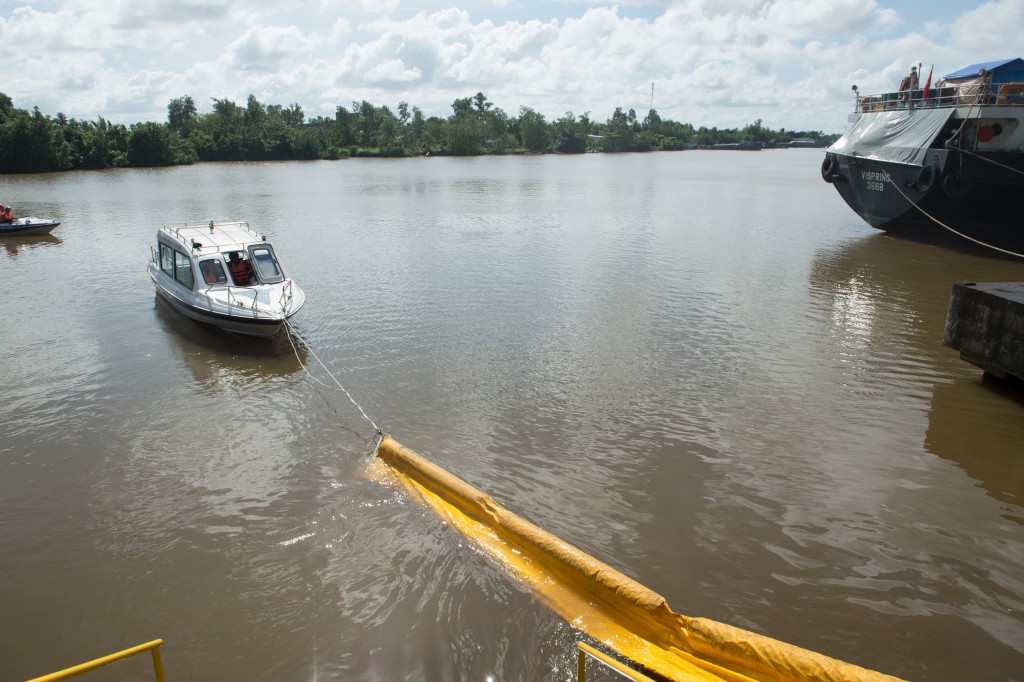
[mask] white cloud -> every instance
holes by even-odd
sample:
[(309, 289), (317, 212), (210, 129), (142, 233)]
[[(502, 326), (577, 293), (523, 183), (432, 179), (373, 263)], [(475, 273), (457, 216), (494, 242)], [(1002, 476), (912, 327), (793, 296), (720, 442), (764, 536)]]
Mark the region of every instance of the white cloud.
[(350, 10), (354, 7), (364, 12), (376, 14), (389, 14), (395, 11), (399, 5), (399, 0), (320, 0), (320, 10), (325, 13), (340, 12)]
[(341, 43), (350, 36), (352, 32), (352, 28), (349, 22), (343, 18), (340, 18), (335, 20), (330, 29), (327, 36), (327, 42), (332, 45), (337, 45)]
[(419, 80), (422, 74), (419, 69), (415, 67), (409, 68), (399, 59), (393, 59), (391, 60), (378, 63), (371, 68), (367, 73), (367, 80), (399, 83), (415, 81)]
[[(965, 8), (961, 20), (950, 24), (947, 41), (958, 48), (959, 53), (971, 52), (975, 56), (969, 57), (968, 62), (981, 62), (1022, 56), (1020, 35), (1021, 29), (1024, 25), (1024, 3), (1019, 0), (994, 0), (970, 9)], [(982, 58), (974, 58), (978, 55), (986, 55)]]
[(188, 93), (204, 111), (213, 97), (243, 102), (250, 92), (267, 103), (299, 103), (309, 116), (332, 115), (335, 107), (364, 99), (379, 105), (408, 101), (430, 115), (449, 115), (451, 101), (483, 91), (495, 105), (514, 115), (525, 105), (553, 119), (570, 110), (603, 121), (618, 106), (644, 113), (650, 104), (651, 83), (655, 83), (655, 105), (662, 117), (708, 126), (737, 127), (759, 119), (772, 128), (842, 130), (852, 103), (849, 87), (856, 82), (864, 92), (894, 86), (911, 63), (936, 64), (937, 75), (973, 62), (1019, 56), (1018, 28), (1024, 24), (1024, 0), (994, 0), (971, 6), (939, 0), (924, 13), (908, 0), (676, 0), (606, 4), (590, 0), (518, 1), (476, 0), (440, 8), (424, 0), (359, 1), (322, 0), (309, 9), (276, 0), (242, 4), (219, 0), (168, 3), (157, 0), (75, 0), (0, 9), (0, 35), (20, 48), (0, 53), (1, 88), (20, 107), (87, 118), (102, 115), (115, 121), (164, 120), (168, 100)]
[(797, 37), (814, 36), (821, 38), (829, 38), (872, 31), (880, 33), (891, 29), (898, 22), (898, 13), (890, 9), (881, 9), (874, 0), (833, 0), (827, 3), (816, 0), (779, 0), (765, 5), (761, 15), (766, 25), (783, 34)]
[(271, 26), (251, 28), (225, 48), (228, 59), (225, 66), (230, 69), (236, 69), (240, 71), (255, 71), (270, 72), (279, 70), (291, 58), (298, 54), (312, 52), (321, 41), (318, 37), (304, 35), (296, 26), (282, 27)]

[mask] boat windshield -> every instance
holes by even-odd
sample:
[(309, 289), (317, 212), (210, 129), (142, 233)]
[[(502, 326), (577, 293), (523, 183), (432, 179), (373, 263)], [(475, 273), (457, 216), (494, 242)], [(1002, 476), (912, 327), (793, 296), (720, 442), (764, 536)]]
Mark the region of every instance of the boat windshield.
[(222, 262), (218, 259), (206, 259), (199, 262), (200, 270), (207, 285), (226, 284), (227, 280), (226, 274)]
[(249, 247), (250, 259), (254, 264), (258, 273), (259, 279), (264, 283), (275, 283), (283, 281), (285, 278), (276, 258), (272, 248), (269, 244), (262, 244)]

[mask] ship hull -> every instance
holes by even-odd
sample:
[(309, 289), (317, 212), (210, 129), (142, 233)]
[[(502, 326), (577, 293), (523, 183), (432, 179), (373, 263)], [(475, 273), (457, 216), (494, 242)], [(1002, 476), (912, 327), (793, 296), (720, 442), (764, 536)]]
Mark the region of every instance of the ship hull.
[(944, 149), (930, 149), (921, 166), (830, 153), (821, 167), (824, 179), (832, 183), (845, 202), (872, 227), (903, 237), (968, 249), (983, 248), (1024, 253), (1024, 213), (1017, 199), (1024, 190), (1024, 153), (991, 152), (971, 155)]

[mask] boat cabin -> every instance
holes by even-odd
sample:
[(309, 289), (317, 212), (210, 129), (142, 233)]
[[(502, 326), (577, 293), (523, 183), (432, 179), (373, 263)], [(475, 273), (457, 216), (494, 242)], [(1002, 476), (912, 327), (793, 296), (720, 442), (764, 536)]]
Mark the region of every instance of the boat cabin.
[(163, 227), (158, 234), (158, 252), (155, 259), (161, 271), (189, 290), (213, 287), (248, 287), (281, 283), (286, 277), (272, 247), (246, 223), (241, 221), (223, 222), (211, 222), (194, 224), (188, 223), (181, 227)]

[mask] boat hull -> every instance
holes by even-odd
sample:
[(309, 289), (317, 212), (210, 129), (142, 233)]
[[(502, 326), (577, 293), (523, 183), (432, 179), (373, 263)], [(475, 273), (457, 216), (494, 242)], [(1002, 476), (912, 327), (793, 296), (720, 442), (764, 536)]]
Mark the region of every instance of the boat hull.
[(12, 223), (0, 224), (0, 236), (14, 235), (25, 236), (49, 234), (54, 229), (62, 223), (55, 221), (32, 219), (21, 219)]
[(279, 315), (257, 314), (249, 314), (244, 312), (226, 313), (216, 311), (200, 297), (190, 300), (182, 296), (176, 291), (177, 285), (172, 282), (163, 282), (161, 274), (151, 266), (150, 272), (157, 294), (171, 305), (175, 310), (197, 322), (212, 325), (233, 333), (253, 337), (268, 338), (277, 335), (285, 327), (286, 320), (298, 312), (304, 301), (304, 296), (300, 294), (300, 301), (286, 312)]
[(896, 235), (932, 243), (970, 248), (990, 247), (1015, 253), (1024, 253), (1024, 223), (1021, 219), (1019, 206), (1010, 200), (1024, 190), (1024, 157), (1020, 154), (964, 155), (943, 150), (929, 150), (922, 166), (831, 153), (827, 155), (822, 167), (824, 180), (832, 183), (845, 202), (871, 226)]

